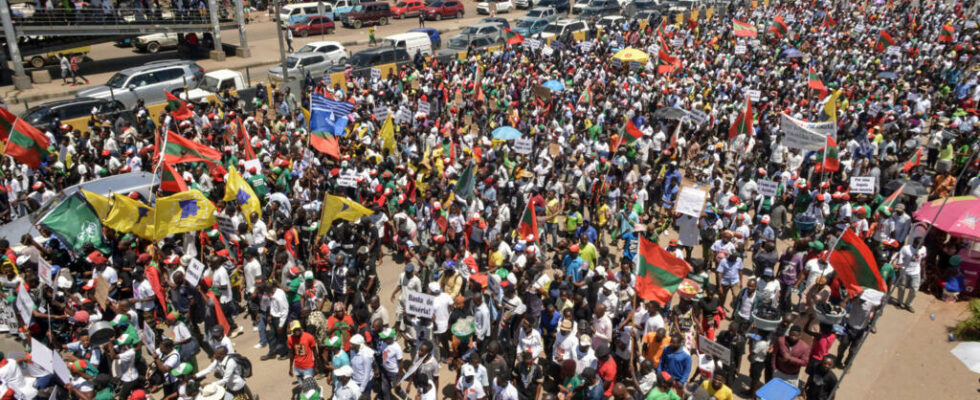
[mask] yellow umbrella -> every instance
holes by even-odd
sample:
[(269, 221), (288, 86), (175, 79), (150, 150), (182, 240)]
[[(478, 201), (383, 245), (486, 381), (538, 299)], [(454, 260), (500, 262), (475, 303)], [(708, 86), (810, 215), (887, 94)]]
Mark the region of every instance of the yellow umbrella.
[(614, 55), (613, 58), (621, 60), (625, 64), (634, 61), (642, 63), (646, 63), (649, 59), (649, 55), (644, 52), (644, 51), (632, 48), (626, 48), (621, 50)]

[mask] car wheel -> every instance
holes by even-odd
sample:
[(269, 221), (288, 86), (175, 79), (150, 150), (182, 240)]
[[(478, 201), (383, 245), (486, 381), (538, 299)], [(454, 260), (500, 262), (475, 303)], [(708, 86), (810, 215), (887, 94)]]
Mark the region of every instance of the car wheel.
[(326, 34), (333, 34), (335, 32), (335, 28), (329, 28), (326, 30)]
[(461, 11), (457, 12), (455, 16), (457, 19), (461, 19), (463, 17), (463, 13), (464, 12)]
[(362, 23), (360, 20), (356, 20), (352, 22), (355, 29), (359, 29), (362, 27)]
[(151, 53), (151, 54), (159, 52), (161, 45), (157, 42), (151, 42), (147, 44), (146, 48), (147, 52)]
[(387, 25), (388, 23), (388, 19), (383, 17), (379, 19), (378, 24), (381, 25)]
[(35, 56), (30, 59), (30, 65), (35, 68), (40, 68), (44, 66), (45, 65), (45, 61), (43, 57), (37, 56)]
[(436, 14), (435, 19), (437, 21), (441, 21), (442, 17), (442, 15), (440, 14)]
[(309, 35), (309, 31), (307, 30), (302, 30), (298, 32), (299, 36), (304, 38), (308, 36)]
[(348, 61), (348, 59), (346, 58), (340, 58), (342, 59), (338, 60), (338, 65), (346, 65)]

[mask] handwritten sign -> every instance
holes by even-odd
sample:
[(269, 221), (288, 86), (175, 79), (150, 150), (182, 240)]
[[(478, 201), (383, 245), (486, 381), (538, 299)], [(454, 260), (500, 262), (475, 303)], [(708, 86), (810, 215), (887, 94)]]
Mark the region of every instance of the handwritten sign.
[(434, 311), (434, 296), (416, 292), (409, 291), (405, 294), (407, 295), (406, 308), (406, 312), (410, 315), (423, 318), (432, 318)]
[(32, 299), (26, 290), (24, 285), (20, 285), (18, 288), (18, 294), (15, 303), (20, 314), (22, 320), (25, 325), (30, 325), (33, 312), (35, 305)]
[(769, 180), (761, 180), (757, 182), (757, 189), (760, 194), (767, 197), (776, 196), (778, 192), (778, 188), (779, 184), (777, 182)]
[(678, 37), (677, 37), (672, 40), (672, 46), (677, 47), (681, 47), (684, 45), (684, 41), (682, 38)]
[(379, 106), (374, 109), (374, 114), (377, 120), (381, 121), (385, 120), (388, 116), (390, 112), (388, 108), (383, 106)]
[(894, 46), (889, 46), (886, 50), (886, 54), (896, 56), (901, 56), (901, 48), (900, 46), (896, 46), (892, 45)]
[(725, 364), (729, 364), (731, 361), (731, 351), (726, 347), (716, 342), (709, 339), (705, 336), (701, 334), (699, 342), (699, 348), (703, 353), (710, 354), (715, 359)]
[(875, 190), (875, 176), (867, 176), (865, 177), (851, 177), (849, 188), (851, 193), (862, 194), (874, 194)]
[(53, 280), (52, 273), (52, 267), (49, 262), (41, 258), (38, 264), (38, 272), (39, 280), (46, 285), (53, 288), (55, 287)]
[(379, 80), (381, 77), (381, 70), (377, 68), (371, 68), (371, 80)]
[(748, 96), (750, 97), (751, 101), (755, 102), (759, 102), (761, 98), (761, 90), (756, 90), (750, 89), (745, 91)]
[(357, 186), (356, 174), (352, 173), (346, 173), (339, 176), (337, 182), (338, 186), (345, 187), (353, 188)]
[(745, 45), (737, 45), (734, 50), (734, 54), (739, 55), (741, 55), (746, 54), (747, 50), (747, 49)]
[(584, 51), (587, 52), (591, 51), (594, 45), (594, 43), (590, 41), (584, 41), (578, 43), (578, 47)]
[(542, 45), (542, 41), (537, 39), (525, 39), (524, 44), (528, 47), (532, 49), (536, 49), (541, 47)]
[(515, 152), (519, 154), (529, 154), (532, 152), (533, 144), (533, 140), (525, 138), (519, 138), (514, 140), (513, 144)]
[(425, 101), (419, 100), (418, 105), (418, 112), (427, 115), (430, 113), (431, 107), (430, 103), (429, 103)]
[(189, 264), (187, 268), (187, 272), (185, 275), (185, 280), (192, 286), (197, 286), (199, 282), (203, 275), (205, 269), (205, 265), (201, 261), (197, 259), (193, 259)]
[(689, 215), (696, 218), (700, 217), (705, 200), (706, 193), (702, 190), (696, 189), (692, 187), (682, 187), (677, 197), (676, 212), (682, 214)]

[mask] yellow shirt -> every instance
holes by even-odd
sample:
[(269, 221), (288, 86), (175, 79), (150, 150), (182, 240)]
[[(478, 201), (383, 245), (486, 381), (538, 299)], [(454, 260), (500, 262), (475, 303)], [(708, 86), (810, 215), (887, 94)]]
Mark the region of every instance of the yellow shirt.
[(606, 204), (602, 204), (598, 210), (598, 216), (597, 218), (599, 227), (604, 227), (608, 221), (608, 216), (609, 206)]
[(702, 383), (701, 387), (707, 391), (709, 395), (718, 400), (734, 400), (733, 392), (727, 385), (723, 385), (721, 389), (715, 390), (712, 385), (710, 380), (706, 380)]
[(586, 245), (581, 247), (579, 255), (584, 261), (588, 262), (590, 270), (594, 268), (598, 258), (597, 251), (596, 247), (591, 243), (587, 243)]
[(558, 219), (557, 212), (559, 210), (560, 202), (556, 197), (555, 199), (549, 200), (546, 205), (546, 209), (548, 214), (554, 214), (557, 215), (546, 222), (550, 223), (558, 223)]

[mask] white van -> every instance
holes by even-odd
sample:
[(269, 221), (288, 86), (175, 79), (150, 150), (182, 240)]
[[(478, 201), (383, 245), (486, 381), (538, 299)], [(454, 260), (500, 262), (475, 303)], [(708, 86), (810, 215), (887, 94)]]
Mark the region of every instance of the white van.
[(389, 36), (383, 39), (385, 44), (405, 49), (410, 57), (414, 57), (417, 52), (421, 52), (422, 56), (427, 57), (433, 55), (431, 41), (428, 35), (422, 32), (408, 32)]
[[(283, 24), (288, 26), (301, 21), (307, 16), (314, 16), (318, 15), (318, 3), (314, 2), (306, 2), (286, 5), (281, 8), (279, 16)], [(325, 15), (333, 19), (333, 11), (331, 3), (326, 3), (325, 1), (324, 6)]]

